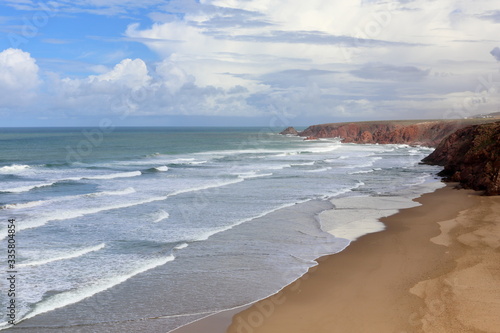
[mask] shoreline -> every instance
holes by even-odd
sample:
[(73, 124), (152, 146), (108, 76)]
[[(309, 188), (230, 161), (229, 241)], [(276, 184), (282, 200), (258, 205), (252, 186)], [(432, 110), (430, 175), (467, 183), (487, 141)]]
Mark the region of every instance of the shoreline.
[(227, 333), (282, 332), (468, 332), (476, 331), (496, 332), (500, 324), (500, 291), (490, 287), (499, 285), (499, 269), (500, 227), (498, 219), (500, 211), (500, 197), (484, 197), (471, 190), (456, 190), (451, 183), (445, 187), (415, 199), (421, 206), (401, 210), (396, 214), (380, 220), (387, 226), (384, 231), (363, 236), (342, 252), (318, 259), (319, 265), (313, 268), (304, 276), (274, 296), (280, 303), (271, 303), (271, 298), (259, 302), (234, 317)]
[[(319, 264), (311, 269), (303, 276), (274, 295), (254, 303), (229, 319), (234, 310), (221, 312), (175, 330), (171, 333), (194, 333), (210, 324), (211, 332), (243, 333), (316, 332), (371, 332), (375, 331), (400, 333), (411, 332), (467, 332), (474, 331), (494, 332), (500, 325), (500, 320), (494, 317), (500, 310), (500, 291), (490, 287), (499, 285), (499, 274), (487, 274), (492, 271), (498, 273), (500, 256), (496, 250), (500, 247), (500, 223), (495, 223), (500, 215), (500, 197), (484, 197), (474, 190), (454, 190), (454, 184), (448, 184), (442, 188), (414, 199), (420, 206), (402, 209), (395, 214), (381, 219), (385, 226), (383, 231), (365, 235), (353, 242), (343, 251), (317, 259)], [(481, 250), (488, 261), (471, 267), (469, 262), (481, 260), (476, 256)], [(479, 279), (483, 288), (476, 291)], [(477, 302), (482, 302), (479, 311)]]

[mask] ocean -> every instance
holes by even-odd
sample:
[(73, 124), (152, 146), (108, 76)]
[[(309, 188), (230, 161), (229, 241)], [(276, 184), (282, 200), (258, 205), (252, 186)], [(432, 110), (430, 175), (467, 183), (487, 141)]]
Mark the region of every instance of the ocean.
[[(342, 144), (336, 139), (306, 141), (298, 137), (278, 135), (269, 129), (251, 128), (163, 128), (0, 128), (0, 214), (4, 223), (0, 224), (2, 291), (0, 307), (6, 309), (14, 298), (16, 330), (24, 331), (102, 332), (135, 331), (165, 332), (210, 314), (244, 305), (273, 294), (305, 273), (320, 256), (341, 251), (353, 240), (366, 233), (384, 230), (377, 218), (395, 213), (399, 209), (417, 205), (410, 200), (441, 186), (435, 175), (441, 168), (418, 163), (433, 149), (403, 145)], [(8, 219), (15, 219), (15, 267), (7, 267)], [(15, 297), (7, 297), (9, 271), (16, 271)], [(0, 313), (0, 330), (10, 329), (8, 310)]]

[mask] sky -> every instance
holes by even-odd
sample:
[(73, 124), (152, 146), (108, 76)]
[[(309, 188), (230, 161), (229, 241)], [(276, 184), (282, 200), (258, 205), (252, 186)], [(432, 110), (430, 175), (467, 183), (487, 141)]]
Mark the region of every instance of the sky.
[(448, 0), (406, 0), (388, 1), (366, 0), (142, 0), (0, 0), (0, 127), (19, 126), (96, 126), (110, 122), (117, 126), (304, 126), (328, 122), (405, 119), (448, 119), (500, 111), (500, 5), (497, 0), (456, 1)]

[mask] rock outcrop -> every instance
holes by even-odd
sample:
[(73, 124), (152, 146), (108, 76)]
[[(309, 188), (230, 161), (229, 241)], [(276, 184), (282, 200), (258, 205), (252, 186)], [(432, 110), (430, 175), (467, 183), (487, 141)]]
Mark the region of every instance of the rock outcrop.
[(343, 143), (369, 143), (392, 144), (401, 144), (420, 145), (434, 147), (438, 145), (443, 139), (458, 129), (471, 125), (495, 121), (490, 119), (465, 119), (461, 120), (441, 120), (419, 121), (379, 121), (323, 124), (311, 126), (297, 134), (304, 137), (333, 138), (341, 138)]
[(471, 126), (461, 129), (453, 133), (439, 144), (435, 151), (422, 161), (425, 163), (444, 166), (444, 170), (439, 175), (445, 177), (445, 180), (459, 182), (463, 187), (478, 190), (484, 190), (486, 195), (500, 195), (500, 122), (493, 123)]
[(299, 134), (297, 130), (293, 127), (289, 127), (287, 128), (283, 131), (278, 134), (285, 135), (297, 135)]

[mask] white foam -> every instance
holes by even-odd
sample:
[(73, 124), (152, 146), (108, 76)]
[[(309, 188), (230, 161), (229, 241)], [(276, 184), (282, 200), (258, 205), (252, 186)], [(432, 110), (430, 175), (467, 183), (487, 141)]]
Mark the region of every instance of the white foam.
[[(98, 196), (111, 196), (126, 195), (131, 194), (136, 192), (136, 191), (133, 187), (129, 187), (127, 188), (122, 190), (112, 191), (106, 191), (93, 193), (82, 195), (85, 196), (89, 197)], [(75, 198), (73, 197), (66, 197), (69, 198)]]
[(297, 155), (300, 153), (296, 151), (292, 151), (290, 152), (280, 153), (274, 156), (278, 157), (282, 157), (291, 156)]
[(122, 283), (136, 275), (175, 260), (175, 256), (171, 255), (163, 258), (152, 259), (146, 262), (138, 268), (122, 275), (105, 278), (95, 283), (73, 290), (63, 292), (50, 297), (47, 299), (35, 305), (34, 309), (23, 318), (20, 321), (34, 317), (37, 315), (51, 311), (72, 304), (76, 303), (108, 289)]
[(71, 178), (67, 180), (79, 180), (83, 179), (96, 180), (106, 180), (120, 178), (125, 178), (136, 177), (141, 175), (143, 174), (139, 171), (133, 171), (131, 172), (127, 172), (110, 174), (93, 176), (90, 176), (78, 178)]
[(0, 192), (4, 192), (17, 193), (27, 192), (34, 189), (39, 188), (51, 186), (59, 182), (65, 181), (69, 181), (92, 180), (107, 180), (119, 178), (123, 178), (134, 177), (142, 175), (141, 171), (134, 171), (130, 172), (118, 173), (111, 174), (91, 176), (77, 177), (73, 177), (55, 180), (49, 183), (40, 183), (32, 185), (23, 186), (9, 189), (0, 189)]
[(309, 148), (308, 147), (307, 152), (314, 153), (326, 153), (334, 151), (340, 148), (341, 147), (341, 143), (337, 143), (333, 145), (329, 145), (326, 147), (319, 147)]
[(334, 192), (328, 193), (329, 194), (322, 197), (325, 199), (329, 199), (337, 197), (343, 194), (345, 194), (351, 192), (355, 189), (365, 185), (365, 183), (358, 181), (354, 186), (350, 187), (346, 187), (338, 190)]
[(431, 176), (430, 174), (426, 175), (423, 175), (419, 177), (416, 178), (414, 182), (408, 184), (408, 185), (413, 186), (417, 186), (425, 183)]
[(256, 216), (249, 218), (240, 220), (232, 224), (225, 226), (209, 230), (195, 237), (192, 241), (204, 241), (214, 235), (231, 229), (237, 226), (242, 224), (265, 216), (269, 214), (287, 207), (290, 207), (300, 203), (309, 202), (312, 199), (307, 199), (296, 203), (285, 204), (274, 209), (269, 210), (262, 213)]
[(84, 197), (90, 197), (109, 196), (126, 195), (131, 194), (136, 192), (134, 188), (130, 187), (123, 190), (111, 191), (107, 191), (85, 194), (81, 195), (61, 197), (49, 200), (42, 200), (23, 203), (6, 204), (0, 208), (1, 209), (25, 209), (53, 203), (57, 202), (73, 200), (78, 199)]
[(33, 266), (38, 266), (50, 263), (55, 261), (66, 260), (82, 256), (89, 253), (101, 250), (105, 247), (105, 243), (104, 243), (99, 244), (99, 245), (82, 249), (72, 252), (67, 253), (63, 255), (58, 256), (51, 258), (44, 259), (25, 263), (22, 263), (17, 265), (18, 267)]
[(311, 166), (315, 164), (314, 160), (313, 162), (296, 163), (291, 164), (291, 166)]
[(324, 167), (326, 168), (321, 168), (313, 170), (306, 170), (306, 172), (324, 172), (329, 170), (333, 168), (329, 167)]
[(411, 155), (414, 156), (419, 155), (423, 155), (423, 153), (417, 149), (411, 149), (407, 152)]
[(238, 174), (238, 177), (242, 179), (247, 179), (265, 177), (274, 175), (272, 174), (274, 173), (259, 174), (256, 172), (252, 171), (250, 172), (242, 173)]
[(160, 172), (165, 172), (169, 170), (170, 169), (166, 166), (161, 166), (159, 167), (153, 168)]
[(188, 164), (194, 165), (198, 165), (207, 163), (209, 161), (203, 160), (201, 161), (196, 161), (188, 162)]
[(238, 183), (244, 181), (244, 179), (237, 179), (230, 181), (224, 182), (208, 185), (190, 188), (180, 190), (172, 192), (173, 193), (168, 194), (166, 198), (177, 195), (187, 193), (200, 191), (214, 188), (221, 187)]
[(106, 211), (127, 208), (153, 202), (166, 200), (170, 197), (185, 193), (194, 192), (230, 185), (244, 181), (244, 179), (237, 179), (235, 180), (197, 187), (180, 190), (173, 192), (165, 196), (153, 197), (131, 202), (122, 203), (108, 206), (102, 206), (83, 209), (77, 209), (62, 211), (57, 211), (43, 215), (41, 215), (37, 218), (31, 219), (25, 219), (23, 224), (18, 227), (19, 231), (43, 226), (52, 221), (57, 221), (71, 219)]
[[(379, 216), (373, 215), (375, 216), (369, 216), (366, 218), (358, 217), (354, 220), (340, 224), (340, 222), (338, 226), (328, 230), (329, 233), (338, 238), (343, 238), (348, 240), (353, 241), (366, 234), (382, 231), (386, 228), (383, 223), (379, 222), (377, 218)], [(339, 212), (335, 217), (336, 219), (340, 220), (344, 218)], [(398, 211), (393, 211), (391, 215), (397, 212)]]
[(61, 197), (49, 200), (42, 200), (23, 203), (18, 203), (3, 205), (0, 209), (23, 209), (35, 207), (49, 204), (58, 202), (67, 201), (78, 199), (84, 197), (114, 196), (131, 194), (136, 192), (132, 186), (123, 190), (111, 191), (107, 191), (85, 194), (81, 195)]
[(366, 197), (359, 197), (335, 198), (331, 200), (336, 209), (324, 211), (319, 216), (322, 229), (328, 232), (336, 237), (348, 239), (353, 241), (365, 234), (381, 231), (385, 229), (385, 225), (379, 221), (380, 218), (392, 215), (396, 213), (401, 209), (419, 206), (419, 204), (407, 198), (397, 196), (393, 197)]
[(1, 209), (20, 209), (36, 207), (44, 204), (48, 202), (49, 202), (49, 200), (45, 201), (41, 200), (39, 201), (34, 201), (23, 203), (8, 204), (1, 207)]
[(152, 217), (153, 217), (153, 223), (157, 223), (162, 221), (168, 219), (170, 215), (169, 214), (169, 213), (163, 210), (160, 210), (155, 213), (154, 213)]
[(360, 164), (355, 165), (343, 166), (343, 168), (351, 169), (356, 168), (369, 167), (373, 166), (374, 163), (378, 160), (384, 159), (381, 157), (371, 157), (368, 162), (367, 162)]
[(192, 162), (196, 160), (193, 158), (180, 158), (170, 161), (170, 163), (175, 164), (182, 164)]
[(163, 196), (161, 197), (154, 197), (132, 202), (125, 203), (106, 206), (95, 207), (84, 209), (77, 209), (62, 211), (56, 211), (45, 215), (41, 215), (37, 218), (33, 219), (25, 219), (23, 224), (20, 224), (18, 228), (19, 231), (27, 229), (35, 228), (40, 227), (46, 224), (51, 221), (57, 221), (71, 219), (106, 211), (131, 207), (148, 203), (165, 200), (169, 197)]
[(52, 183), (39, 183), (34, 185), (30, 185), (24, 186), (8, 189), (1, 189), (0, 192), (18, 193), (27, 192), (34, 189), (39, 188), (51, 186), (55, 184), (55, 182), (50, 182)]
[(285, 164), (287, 165), (281, 165), (265, 167), (266, 170), (281, 170), (287, 168), (289, 168), (293, 165), (289, 164)]
[(5, 174), (17, 173), (20, 172), (25, 171), (25, 170), (30, 168), (30, 166), (28, 165), (21, 165), (13, 164), (13, 165), (1, 167), (0, 169), (0, 173)]
[(188, 247), (190, 245), (187, 243), (183, 243), (174, 247), (174, 250), (180, 250)]
[(362, 174), (371, 173), (375, 171), (379, 171), (383, 169), (380, 168), (376, 168), (368, 170), (363, 170), (347, 173), (351, 175), (358, 174)]

